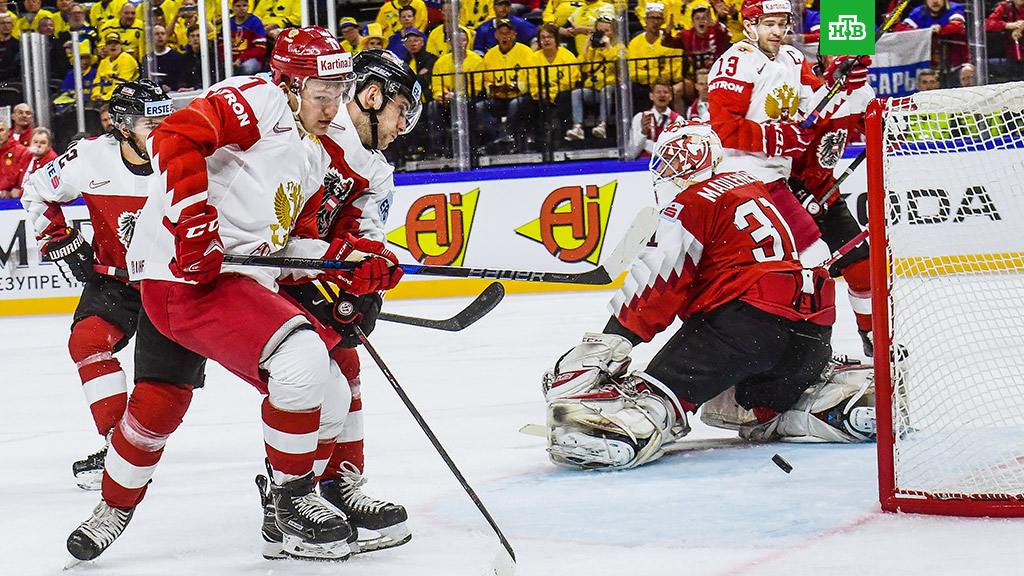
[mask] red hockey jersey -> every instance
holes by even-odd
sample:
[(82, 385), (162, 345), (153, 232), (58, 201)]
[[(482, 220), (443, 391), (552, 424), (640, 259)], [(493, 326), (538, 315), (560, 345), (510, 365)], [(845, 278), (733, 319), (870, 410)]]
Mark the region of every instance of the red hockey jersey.
[(722, 173), (682, 190), (662, 211), (662, 218), (656, 234), (657, 246), (647, 247), (633, 264), (622, 287), (610, 303), (611, 311), (623, 325), (645, 341), (649, 341), (677, 317), (684, 320), (696, 314), (709, 311), (729, 301), (741, 299), (763, 310), (795, 320), (810, 320), (820, 324), (831, 324), (834, 320), (834, 287), (824, 270), (804, 271), (799, 263), (791, 231), (771, 201), (766, 186), (745, 172)]

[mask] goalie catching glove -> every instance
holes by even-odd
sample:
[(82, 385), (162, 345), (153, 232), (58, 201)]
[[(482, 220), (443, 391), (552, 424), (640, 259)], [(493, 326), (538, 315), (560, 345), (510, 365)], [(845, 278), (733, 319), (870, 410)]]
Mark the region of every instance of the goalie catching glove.
[(399, 265), (397, 257), (380, 242), (358, 237), (347, 233), (344, 237), (333, 240), (323, 258), (325, 260), (336, 260), (360, 262), (356, 268), (349, 270), (329, 270), (321, 274), (321, 278), (340, 284), (349, 293), (359, 295), (390, 289), (397, 285), (403, 274), (403, 270)]
[(41, 249), (42, 260), (64, 263), (78, 282), (84, 283), (96, 275), (93, 269), (93, 249), (77, 229), (68, 227), (51, 236), (43, 245)]

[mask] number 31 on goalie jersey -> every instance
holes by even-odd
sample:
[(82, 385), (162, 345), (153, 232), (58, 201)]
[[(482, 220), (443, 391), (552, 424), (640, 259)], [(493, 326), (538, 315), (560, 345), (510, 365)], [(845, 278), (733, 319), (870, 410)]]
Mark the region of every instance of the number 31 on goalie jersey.
[(752, 255), (757, 262), (780, 261), (788, 258), (797, 259), (797, 254), (792, 233), (784, 219), (773, 204), (764, 197), (756, 197), (736, 206), (733, 222), (737, 230), (748, 232), (752, 241), (756, 246), (752, 250)]

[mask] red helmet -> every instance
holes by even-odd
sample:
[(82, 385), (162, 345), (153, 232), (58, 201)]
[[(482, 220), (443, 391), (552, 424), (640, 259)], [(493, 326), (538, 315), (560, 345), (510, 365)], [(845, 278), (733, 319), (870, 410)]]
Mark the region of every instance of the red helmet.
[(326, 29), (314, 25), (302, 28), (293, 28), (279, 35), (274, 47), (270, 61), (273, 79), (276, 84), (283, 82), (289, 83), (293, 90), (300, 91), (306, 78), (319, 78), (327, 80), (349, 81), (353, 79), (352, 55), (344, 50), (336, 38)]
[(790, 16), (791, 12), (791, 5), (789, 0), (744, 0), (741, 13), (744, 20), (752, 20), (756, 23), (760, 17), (767, 14), (784, 13)]

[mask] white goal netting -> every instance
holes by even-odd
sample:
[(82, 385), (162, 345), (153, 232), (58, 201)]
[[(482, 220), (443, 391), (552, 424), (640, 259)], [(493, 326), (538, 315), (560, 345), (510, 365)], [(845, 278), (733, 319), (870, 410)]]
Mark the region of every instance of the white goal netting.
[(893, 102), (883, 111), (883, 162), (889, 290), (876, 286), (876, 297), (888, 298), (890, 334), (878, 343), (891, 343), (892, 371), (894, 492), (903, 496), (961, 501), (1024, 499), (1024, 83), (927, 92)]

